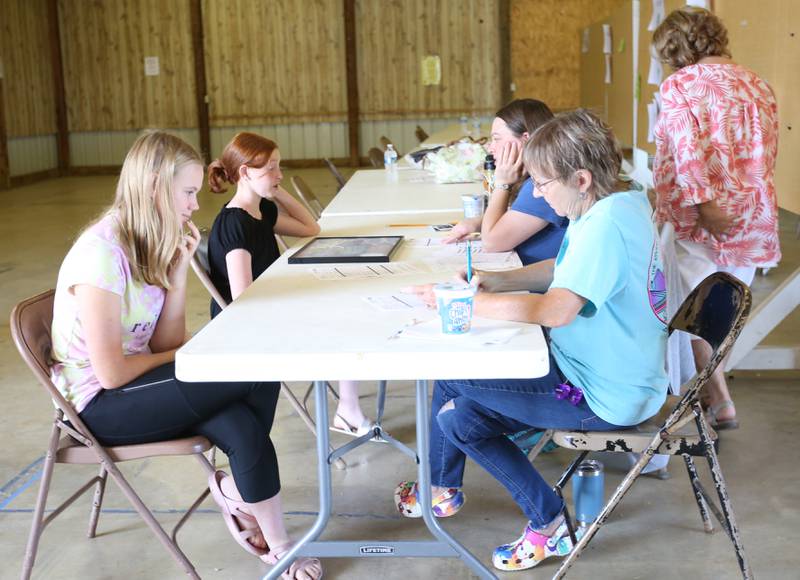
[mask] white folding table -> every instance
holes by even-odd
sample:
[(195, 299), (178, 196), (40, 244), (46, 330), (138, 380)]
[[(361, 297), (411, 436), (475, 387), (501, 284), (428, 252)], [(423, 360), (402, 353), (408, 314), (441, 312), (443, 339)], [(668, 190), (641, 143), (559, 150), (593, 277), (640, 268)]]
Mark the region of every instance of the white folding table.
[[(429, 381), (437, 379), (514, 378), (539, 377), (549, 372), (548, 350), (539, 325), (528, 325), (506, 344), (489, 346), (468, 344), (457, 337), (439, 341), (391, 337), (409, 321), (409, 312), (377, 311), (363, 299), (367, 296), (394, 293), (403, 285), (450, 280), (454, 272), (419, 272), (414, 274), (352, 280), (321, 281), (311, 273), (312, 265), (288, 265), (289, 251), (265, 272), (247, 290), (176, 353), (176, 375), (184, 381), (314, 381), (320, 509), (314, 525), (265, 578), (277, 578), (294, 556), (343, 557), (459, 557), (482, 579), (496, 576), (440, 526), (431, 512), (429, 452)], [(416, 541), (367, 540), (361, 541), (316, 541), (330, 519), (332, 494), (330, 464), (337, 455), (329, 454), (328, 409), (325, 380), (415, 380), (417, 451), (406, 450), (417, 462), (424, 522), (436, 540)], [(433, 235), (418, 228), (386, 228), (386, 216), (359, 217), (325, 217), (321, 222), (324, 235), (333, 232), (337, 235)], [(427, 249), (405, 242), (393, 260), (424, 266)], [(443, 214), (414, 214), (404, 219), (419, 224)], [(387, 496), (395, 483), (387, 482)], [(355, 441), (343, 446), (349, 449), (357, 445)], [(497, 322), (498, 327), (513, 323)]]
[(322, 216), (334, 217), (373, 215), (402, 215), (425, 212), (438, 213), (462, 212), (461, 194), (475, 194), (483, 191), (481, 182), (449, 184), (436, 183), (431, 173), (423, 170), (407, 168), (401, 168), (393, 175), (382, 169), (360, 170), (355, 173), (339, 193), (324, 210)]

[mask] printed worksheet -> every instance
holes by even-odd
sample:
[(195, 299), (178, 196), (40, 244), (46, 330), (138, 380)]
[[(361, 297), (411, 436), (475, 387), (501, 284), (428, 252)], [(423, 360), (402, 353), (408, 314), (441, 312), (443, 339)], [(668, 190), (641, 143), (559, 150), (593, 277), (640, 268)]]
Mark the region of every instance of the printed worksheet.
[(408, 262), (391, 262), (387, 263), (355, 264), (348, 264), (314, 267), (310, 269), (311, 273), (317, 278), (321, 280), (349, 280), (393, 276), (399, 276), (407, 274), (412, 274), (422, 272), (417, 266)]

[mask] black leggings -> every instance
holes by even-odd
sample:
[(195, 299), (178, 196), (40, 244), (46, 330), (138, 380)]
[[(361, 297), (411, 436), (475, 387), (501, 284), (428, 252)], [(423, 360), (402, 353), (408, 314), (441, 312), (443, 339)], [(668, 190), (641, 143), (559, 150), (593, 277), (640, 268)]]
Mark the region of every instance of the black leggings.
[(156, 442), (183, 436), (204, 435), (228, 456), (235, 483), (245, 502), (254, 503), (273, 497), (281, 490), (276, 452), (269, 436), (273, 422), (280, 389), (279, 383), (186, 383), (175, 378), (174, 363), (169, 363), (148, 372), (123, 387), (102, 390), (79, 415), (103, 445), (123, 445)]

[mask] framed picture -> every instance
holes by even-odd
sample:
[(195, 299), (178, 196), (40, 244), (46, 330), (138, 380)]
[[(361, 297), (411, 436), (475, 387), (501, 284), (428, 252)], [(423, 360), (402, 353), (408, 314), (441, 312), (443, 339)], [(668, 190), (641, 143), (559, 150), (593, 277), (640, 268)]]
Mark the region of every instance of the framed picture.
[(317, 237), (309, 242), (289, 257), (288, 264), (343, 263), (352, 263), (365, 262), (370, 263), (389, 262), (393, 253), (397, 250), (404, 236), (353, 236), (351, 237)]

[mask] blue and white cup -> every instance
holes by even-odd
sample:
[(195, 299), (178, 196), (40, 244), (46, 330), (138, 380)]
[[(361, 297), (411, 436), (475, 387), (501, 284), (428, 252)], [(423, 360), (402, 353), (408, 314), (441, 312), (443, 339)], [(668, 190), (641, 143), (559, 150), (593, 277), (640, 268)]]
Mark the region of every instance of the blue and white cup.
[(475, 288), (469, 284), (455, 282), (457, 283), (445, 283), (437, 284), (433, 289), (442, 326), (442, 332), (446, 334), (463, 334), (469, 332), (471, 325)]

